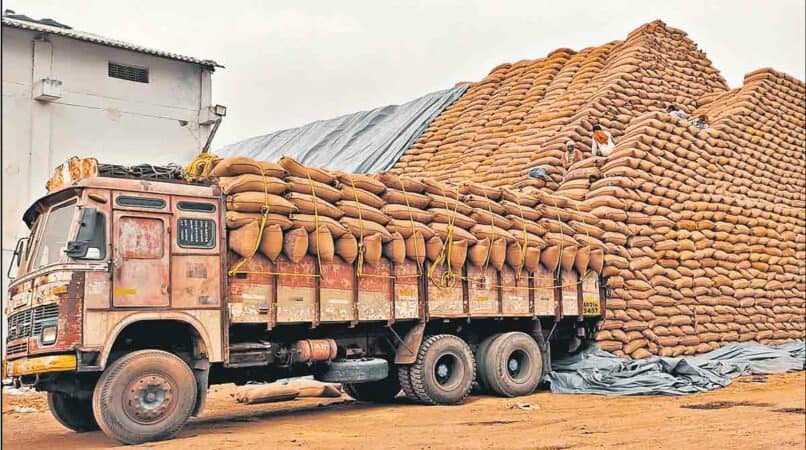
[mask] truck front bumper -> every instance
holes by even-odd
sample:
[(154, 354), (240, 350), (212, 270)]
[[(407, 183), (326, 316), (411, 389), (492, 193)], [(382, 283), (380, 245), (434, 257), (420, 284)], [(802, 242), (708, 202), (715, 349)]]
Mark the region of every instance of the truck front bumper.
[(77, 357), (73, 354), (65, 355), (54, 355), (34, 357), (28, 357), (12, 360), (6, 362), (5, 373), (7, 377), (15, 377), (53, 372), (74, 371), (77, 366)]

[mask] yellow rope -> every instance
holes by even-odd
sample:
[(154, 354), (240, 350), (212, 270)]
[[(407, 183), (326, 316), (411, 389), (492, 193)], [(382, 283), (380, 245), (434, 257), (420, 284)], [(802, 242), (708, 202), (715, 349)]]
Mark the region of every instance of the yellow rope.
[(208, 177), (213, 167), (213, 163), (218, 159), (218, 156), (208, 153), (199, 153), (189, 165), (185, 167), (185, 173), (184, 177), (186, 181), (193, 182), (202, 180)]

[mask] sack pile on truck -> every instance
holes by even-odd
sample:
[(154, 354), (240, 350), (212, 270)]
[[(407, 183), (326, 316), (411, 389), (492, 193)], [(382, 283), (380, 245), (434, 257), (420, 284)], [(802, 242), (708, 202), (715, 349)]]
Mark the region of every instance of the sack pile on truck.
[(228, 239), (230, 249), (242, 258), (250, 258), (259, 252), (273, 262), (282, 254), (293, 263), (301, 261), (306, 255), (316, 256), (323, 264), (338, 257), (347, 263), (376, 264), (383, 258), (400, 265), (408, 258), (422, 268), (440, 268), (460, 276), (465, 265), (501, 270), (506, 264), (518, 274), (536, 272), (541, 264), (549, 274), (563, 270), (585, 275), (590, 271), (602, 272), (605, 251), (596, 217), (581, 207), (581, 203), (545, 195), (541, 191), (492, 188), (482, 184), (467, 182), (457, 186), (436, 181), (383, 173), (371, 175), (353, 174), (305, 166), (290, 157), (284, 157), (277, 163), (253, 160), (244, 156), (214, 160), (198, 173), (189, 168), (189, 176), (215, 180), (226, 196)]

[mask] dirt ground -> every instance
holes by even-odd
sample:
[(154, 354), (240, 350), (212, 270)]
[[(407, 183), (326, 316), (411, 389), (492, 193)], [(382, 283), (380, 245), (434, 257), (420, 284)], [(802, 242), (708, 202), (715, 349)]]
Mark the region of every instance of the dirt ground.
[[(792, 374), (739, 379), (726, 389), (682, 397), (606, 397), (586, 395), (559, 395), (543, 392), (516, 399), (476, 396), (461, 406), (447, 407), (414, 405), (401, 398), (394, 405), (376, 405), (353, 402), (349, 399), (302, 399), (276, 404), (238, 405), (232, 396), (235, 388), (231, 385), (213, 386), (206, 412), (186, 426), (176, 439), (133, 448), (179, 449), (280, 448), (304, 447), (313, 448), (524, 448), (537, 449), (622, 447), (631, 448), (806, 448), (806, 372)], [(77, 434), (63, 428), (49, 415), (43, 394), (12, 396), (3, 392), (3, 448), (31, 450), (61, 448), (109, 448), (118, 445), (100, 432)], [(20, 405), (36, 408), (38, 412), (26, 413), (14, 412)]]

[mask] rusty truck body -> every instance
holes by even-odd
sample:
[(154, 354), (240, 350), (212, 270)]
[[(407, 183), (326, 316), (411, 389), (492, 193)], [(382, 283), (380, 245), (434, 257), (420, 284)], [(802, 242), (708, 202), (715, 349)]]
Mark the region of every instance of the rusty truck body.
[(322, 264), (312, 255), (295, 264), (282, 257), (273, 263), (259, 254), (242, 266), (238, 274), (228, 275), (228, 269), (240, 258), (228, 253), (224, 198), (217, 185), (127, 178), (89, 177), (59, 189), (36, 201), (23, 216), (32, 233), (18, 243), (11, 266), (18, 271), (10, 285), (7, 309), (8, 329), (4, 374), (15, 382), (48, 392), (50, 409), (62, 424), (76, 431), (99, 429), (125, 444), (171, 438), (191, 416), (201, 412), (209, 384), (257, 381), (312, 374), (319, 379), (344, 383), (346, 392), (360, 400), (389, 401), (402, 390), (415, 401), (432, 404), (456, 404), (467, 396), (473, 383), (501, 395), (514, 396), (532, 392), (550, 366), (550, 352), (566, 351), (592, 335), (604, 309), (605, 296), (596, 274), (552, 273), (519, 274), (506, 266), (501, 270), (468, 267), (453, 283), (436, 284), (442, 273), (427, 273), (412, 260), (398, 266), (385, 261), (358, 269), (340, 260)]

